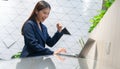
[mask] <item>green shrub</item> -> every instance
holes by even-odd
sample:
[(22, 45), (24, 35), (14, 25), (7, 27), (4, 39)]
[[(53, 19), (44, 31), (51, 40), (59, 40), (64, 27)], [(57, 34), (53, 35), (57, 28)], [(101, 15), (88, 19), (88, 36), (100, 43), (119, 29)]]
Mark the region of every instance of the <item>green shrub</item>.
[(19, 52), (15, 54), (11, 57), (12, 59), (16, 58), (20, 58), (21, 52)]
[(100, 13), (92, 18), (91, 20), (90, 18), (91, 25), (88, 32), (91, 33), (89, 32), (93, 32), (92, 31), (97, 25), (103, 17), (107, 10), (112, 4), (115, 0), (105, 0), (105, 4), (104, 2), (103, 7), (105, 8), (99, 11)]

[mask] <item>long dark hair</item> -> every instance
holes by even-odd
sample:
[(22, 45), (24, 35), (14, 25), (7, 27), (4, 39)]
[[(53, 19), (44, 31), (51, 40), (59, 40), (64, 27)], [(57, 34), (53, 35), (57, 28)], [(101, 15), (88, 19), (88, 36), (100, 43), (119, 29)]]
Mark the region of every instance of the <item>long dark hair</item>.
[(36, 11), (39, 11), (46, 8), (50, 8), (51, 10), (51, 6), (50, 6), (48, 2), (47, 4), (47, 2), (42, 0), (42, 1), (37, 2), (37, 4), (36, 4), (34, 9), (33, 10), (31, 15), (30, 16), (24, 23), (21, 30), (21, 34), (23, 35), (23, 27), (25, 23), (29, 20), (35, 20), (36, 16), (37, 16)]

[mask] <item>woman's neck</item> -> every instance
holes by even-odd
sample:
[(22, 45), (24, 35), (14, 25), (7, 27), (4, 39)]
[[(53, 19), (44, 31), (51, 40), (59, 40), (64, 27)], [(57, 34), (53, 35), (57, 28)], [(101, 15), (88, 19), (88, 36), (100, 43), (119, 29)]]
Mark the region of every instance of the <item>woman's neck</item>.
[(38, 25), (39, 24), (41, 23), (41, 21), (37, 19), (39, 18), (35, 18)]
[(36, 21), (40, 30), (42, 31), (41, 24), (40, 26), (41, 21), (39, 21), (36, 17)]

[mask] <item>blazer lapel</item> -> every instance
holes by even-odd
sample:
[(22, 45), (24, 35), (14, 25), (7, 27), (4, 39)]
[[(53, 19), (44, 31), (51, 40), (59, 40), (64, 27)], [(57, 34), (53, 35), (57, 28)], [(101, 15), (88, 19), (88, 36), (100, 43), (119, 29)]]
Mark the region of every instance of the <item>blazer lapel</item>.
[(37, 31), (40, 35), (42, 38), (44, 42), (45, 40), (45, 39), (43, 35), (42, 30), (41, 32), (36, 22), (36, 27)]

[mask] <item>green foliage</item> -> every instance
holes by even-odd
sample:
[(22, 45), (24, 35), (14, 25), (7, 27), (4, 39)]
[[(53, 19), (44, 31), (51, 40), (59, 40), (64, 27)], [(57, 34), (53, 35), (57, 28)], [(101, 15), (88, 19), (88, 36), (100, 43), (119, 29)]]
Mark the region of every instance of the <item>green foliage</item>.
[(91, 33), (89, 32), (93, 32), (92, 31), (97, 25), (103, 17), (107, 10), (112, 4), (114, 1), (115, 0), (105, 0), (105, 4), (104, 2), (103, 7), (107, 8), (103, 10), (98, 11), (100, 12), (100, 13), (92, 18), (91, 20), (90, 18), (91, 25), (88, 32)]
[(115, 0), (105, 0), (104, 6), (107, 8), (109, 8)]
[(18, 52), (18, 53), (14, 55), (11, 57), (12, 59), (15, 58), (20, 58), (21, 52)]
[(92, 23), (90, 28), (89, 31), (90, 32), (93, 30), (103, 17), (106, 11), (107, 10), (102, 10), (98, 12), (100, 12), (100, 13), (92, 18), (93, 19), (90, 19), (91, 24)]

